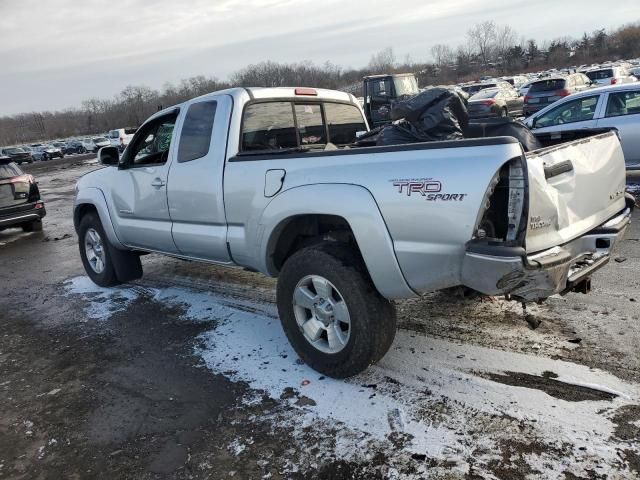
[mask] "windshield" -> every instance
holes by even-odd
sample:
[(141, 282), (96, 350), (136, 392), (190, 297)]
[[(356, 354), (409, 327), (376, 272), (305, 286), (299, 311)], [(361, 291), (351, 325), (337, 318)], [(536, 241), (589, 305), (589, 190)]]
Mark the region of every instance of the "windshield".
[(22, 149), (18, 148), (8, 148), (3, 151), (7, 153), (7, 154), (11, 154), (22, 153), (23, 151)]
[(412, 76), (402, 76), (400, 77), (395, 77), (394, 82), (397, 96), (412, 96), (418, 94), (419, 90), (416, 78)]
[(109, 137), (112, 138), (119, 138), (119, 132), (118, 130), (114, 130), (110, 132)]
[(108, 139), (104, 137), (97, 137), (92, 140), (96, 143), (101, 143), (108, 142)]
[(594, 81), (599, 80), (608, 79), (614, 76), (613, 70), (611, 69), (605, 69), (601, 70), (586, 72), (587, 78), (588, 76), (590, 80)]

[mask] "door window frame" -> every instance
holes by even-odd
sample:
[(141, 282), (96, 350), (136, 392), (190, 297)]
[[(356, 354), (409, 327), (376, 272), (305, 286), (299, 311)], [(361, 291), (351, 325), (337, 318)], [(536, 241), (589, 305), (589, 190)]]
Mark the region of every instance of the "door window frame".
[[(554, 107), (543, 113), (536, 116), (534, 126), (533, 128), (538, 129), (549, 128), (578, 123), (596, 120), (600, 118), (603, 102), (604, 95), (601, 93), (592, 93), (594, 94), (581, 96), (578, 98), (569, 99), (561, 104)], [(589, 119), (581, 120), (559, 124), (544, 125), (544, 126), (538, 124), (539, 120), (544, 116), (554, 111), (563, 107), (572, 102), (593, 97), (598, 97), (593, 117)]]
[[(177, 126), (180, 109), (178, 108), (171, 111), (153, 118), (144, 123), (135, 133), (129, 145), (120, 159), (118, 166), (120, 170), (162, 166), (168, 164), (172, 149), (174, 148), (176, 135), (178, 129)], [(167, 151), (167, 157), (165, 161), (151, 164), (134, 164), (135, 157), (133, 153), (137, 143), (144, 140), (148, 135), (147, 130), (163, 123), (172, 118), (174, 121), (174, 127), (171, 136), (169, 148)]]
[(640, 113), (628, 113), (625, 115), (621, 115), (609, 116), (606, 114), (610, 96), (617, 93), (621, 93), (634, 92), (640, 94), (640, 89), (636, 90), (628, 90), (630, 91), (625, 90), (620, 92), (607, 92), (603, 104), (601, 115), (600, 119), (618, 118), (622, 118), (634, 115), (639, 115)]

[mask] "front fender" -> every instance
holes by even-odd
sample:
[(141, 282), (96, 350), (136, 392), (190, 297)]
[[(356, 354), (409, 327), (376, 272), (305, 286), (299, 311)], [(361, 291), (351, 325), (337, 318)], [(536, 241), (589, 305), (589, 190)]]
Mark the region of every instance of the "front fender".
[(86, 187), (81, 189), (77, 192), (74, 204), (74, 225), (77, 232), (80, 219), (80, 215), (83, 206), (89, 205), (95, 208), (97, 212), (104, 230), (112, 246), (119, 249), (128, 249), (120, 240), (117, 235), (111, 220), (106, 200), (103, 193), (99, 188), (93, 187)]
[(262, 254), (260, 270), (271, 275), (277, 275), (277, 271), (269, 254), (279, 232), (279, 226), (293, 217), (303, 215), (335, 215), (345, 219), (352, 230), (374, 285), (383, 296), (389, 299), (416, 297), (415, 292), (409, 287), (400, 269), (394, 250), (392, 240), (375, 200), (369, 191), (361, 186), (346, 184), (317, 184), (297, 187), (285, 191), (276, 196), (265, 208), (258, 223), (256, 244)]

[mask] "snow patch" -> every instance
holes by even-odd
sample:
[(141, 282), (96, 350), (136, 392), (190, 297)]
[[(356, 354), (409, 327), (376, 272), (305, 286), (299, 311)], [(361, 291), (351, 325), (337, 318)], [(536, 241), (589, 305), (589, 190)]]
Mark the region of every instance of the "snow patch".
[[(318, 461), (329, 458), (363, 461), (375, 451), (394, 452), (392, 461), (419, 456), (445, 462), (449, 472), (467, 473), (471, 465), (486, 476), (492, 475), (486, 468), (492, 460), (501, 461), (501, 450), (506, 445), (543, 445), (544, 452), (522, 453), (522, 459), (545, 478), (557, 478), (566, 470), (578, 476), (591, 468), (602, 474), (628, 472), (617, 451), (629, 446), (613, 439), (614, 426), (611, 419), (619, 407), (640, 402), (640, 386), (623, 381), (606, 372), (567, 362), (531, 355), (509, 352), (426, 336), (401, 329), (390, 351), (379, 363), (360, 375), (347, 380), (334, 380), (321, 375), (300, 362), (283, 333), (274, 305), (172, 287), (146, 290), (145, 297), (164, 304), (184, 308), (184, 317), (193, 321), (215, 321), (215, 326), (197, 339), (195, 351), (211, 371), (248, 384), (254, 393), (241, 401), (247, 404), (260, 403), (263, 393), (277, 400), (282, 407), (254, 420), (290, 429), (305, 453), (322, 451)], [(525, 386), (512, 386), (489, 380), (486, 374), (502, 374), (506, 371), (540, 376), (545, 372), (553, 372), (557, 381), (594, 388), (619, 395), (612, 400), (568, 401), (555, 398), (540, 390)], [(87, 308), (93, 318), (103, 319), (125, 307), (140, 294), (140, 286), (126, 289), (101, 289), (83, 277), (69, 281), (69, 293), (92, 294)], [(247, 440), (237, 439), (227, 447), (238, 456), (247, 448)], [(309, 431), (315, 432), (316, 451), (309, 444)], [(424, 465), (418, 468), (418, 476), (426, 471)], [(289, 472), (295, 472), (296, 466), (290, 464)]]
[(86, 276), (79, 276), (66, 281), (65, 286), (68, 295), (83, 295), (89, 300), (88, 305), (85, 309), (85, 313), (89, 318), (102, 321), (106, 320), (116, 313), (125, 310), (129, 304), (138, 298), (139, 294), (133, 288), (107, 288), (101, 287), (95, 284)]

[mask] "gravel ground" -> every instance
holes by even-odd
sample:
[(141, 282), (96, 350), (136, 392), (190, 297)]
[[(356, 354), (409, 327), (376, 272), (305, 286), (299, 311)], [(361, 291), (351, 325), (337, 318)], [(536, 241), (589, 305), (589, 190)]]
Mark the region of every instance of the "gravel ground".
[(637, 214), (613, 261), (594, 276), (591, 295), (570, 294), (527, 309), (541, 324), (535, 331), (530, 328), (519, 305), (496, 299), (467, 299), (440, 292), (398, 304), (400, 330), (390, 352), (378, 365), (347, 381), (328, 380), (299, 363), (281, 331), (274, 306), (274, 280), (241, 270), (195, 264), (153, 255), (143, 257), (145, 276), (138, 282), (115, 289), (99, 289), (84, 276), (71, 217), (74, 181), (97, 166), (92, 159), (72, 158), (24, 168), (37, 176), (48, 208), (44, 231), (26, 234), (17, 229), (0, 232), (1, 282), (0, 309), (0, 478), (25, 479), (146, 478), (313, 478), (564, 479), (637, 478), (640, 474), (640, 306), (640, 231)]

